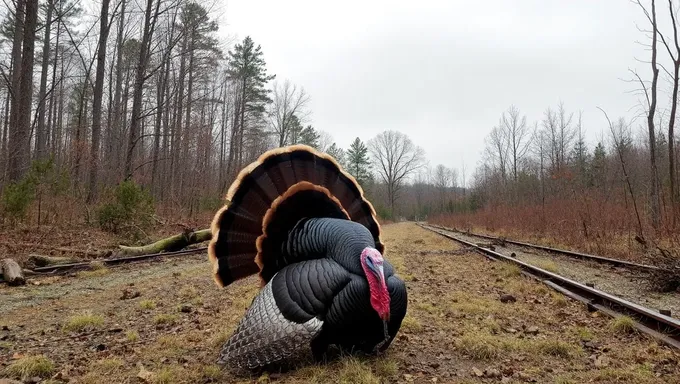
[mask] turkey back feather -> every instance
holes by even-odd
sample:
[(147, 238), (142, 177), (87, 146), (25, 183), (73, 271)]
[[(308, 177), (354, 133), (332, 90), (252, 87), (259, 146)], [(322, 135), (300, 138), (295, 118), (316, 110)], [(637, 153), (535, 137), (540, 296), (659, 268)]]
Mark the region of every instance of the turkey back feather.
[[(330, 156), (305, 145), (293, 145), (268, 151), (241, 171), (230, 187), (226, 196), (227, 204), (216, 213), (212, 223), (212, 237), (208, 250), (215, 281), (220, 286), (226, 286), (237, 280), (259, 273), (263, 284), (267, 283), (276, 272), (287, 265), (298, 260), (288, 260), (280, 250), (290, 230), (304, 218), (326, 217), (350, 220), (362, 224), (371, 232), (378, 250), (384, 253), (384, 246), (380, 238), (380, 229), (373, 206), (364, 196), (361, 186)], [(309, 259), (315, 255), (306, 255)]]

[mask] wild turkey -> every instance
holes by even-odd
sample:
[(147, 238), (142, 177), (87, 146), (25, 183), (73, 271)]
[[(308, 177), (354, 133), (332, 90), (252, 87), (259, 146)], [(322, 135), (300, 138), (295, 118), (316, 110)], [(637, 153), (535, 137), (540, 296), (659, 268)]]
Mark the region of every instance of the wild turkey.
[(222, 348), (218, 363), (246, 370), (286, 364), (308, 357), (321, 359), (330, 345), (372, 353), (383, 351), (390, 345), (400, 327), (407, 310), (407, 292), (404, 282), (395, 274), (392, 265), (382, 257), (384, 246), (380, 238), (381, 231), (372, 206), (364, 197), (362, 189), (352, 176), (346, 173), (333, 158), (307, 146), (297, 145), (271, 150), (242, 170), (227, 192), (228, 204), (217, 212), (212, 223), (212, 239), (209, 245), (209, 254), (215, 282), (221, 287), (257, 273), (263, 287), (254, 299), (232, 335)]

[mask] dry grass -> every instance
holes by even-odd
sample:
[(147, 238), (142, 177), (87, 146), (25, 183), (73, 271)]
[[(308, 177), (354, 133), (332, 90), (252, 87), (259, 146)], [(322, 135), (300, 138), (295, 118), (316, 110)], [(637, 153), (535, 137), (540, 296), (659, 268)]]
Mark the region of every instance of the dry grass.
[(94, 314), (89, 312), (78, 315), (71, 316), (63, 326), (63, 330), (70, 332), (84, 332), (93, 331), (100, 328), (104, 324), (104, 320), (103, 316)]
[(45, 356), (40, 355), (38, 356), (29, 356), (18, 359), (6, 368), (6, 373), (11, 377), (18, 378), (25, 380), (29, 378), (38, 377), (45, 378), (50, 376), (54, 372), (55, 368), (54, 362)]
[(373, 374), (371, 368), (356, 358), (350, 357), (343, 360), (342, 365), (338, 373), (339, 384), (380, 384), (379, 378)]
[(520, 276), (522, 271), (520, 267), (518, 265), (514, 264), (507, 263), (503, 263), (503, 266), (501, 267), (502, 273), (503, 276), (507, 278), (516, 277)]
[(143, 300), (142, 299), (139, 303), (139, 308), (146, 310), (150, 310), (155, 309), (157, 305), (156, 305), (155, 301), (147, 299)]
[(635, 321), (628, 316), (623, 316), (619, 316), (612, 320), (611, 325), (612, 330), (616, 332), (623, 333), (634, 333), (638, 331), (635, 327)]
[(486, 360), (495, 359), (503, 353), (504, 347), (499, 338), (493, 336), (480, 333), (473, 334), (467, 334), (460, 338), (456, 344), (456, 347), (464, 354), (475, 360)]
[(534, 265), (537, 267), (553, 273), (558, 273), (559, 269), (556, 263), (551, 261), (542, 260), (537, 262)]
[(158, 325), (172, 325), (176, 323), (179, 318), (177, 315), (171, 314), (158, 314), (153, 318), (153, 322)]
[(133, 330), (130, 330), (126, 332), (126, 337), (127, 341), (131, 342), (135, 342), (139, 340), (139, 334), (137, 331)]
[(111, 270), (110, 269), (103, 266), (99, 267), (96, 267), (91, 270), (87, 271), (81, 271), (77, 273), (78, 276), (84, 278), (96, 278), (105, 276), (110, 274)]
[(559, 340), (553, 339), (548, 340), (544, 340), (540, 341), (537, 345), (537, 350), (546, 355), (557, 357), (565, 358), (569, 358), (573, 356), (578, 354), (578, 350), (570, 344)]
[[(385, 355), (375, 357), (343, 356), (325, 363), (302, 366), (290, 372), (251, 378), (238, 376), (215, 365), (220, 348), (231, 334), (259, 289), (256, 279), (244, 279), (222, 290), (214, 286), (207, 260), (178, 260), (158, 265), (157, 272), (137, 276), (156, 267), (151, 265), (128, 270), (115, 268), (103, 280), (118, 279), (101, 290), (84, 292), (11, 311), (3, 320), (17, 337), (9, 354), (37, 355), (47, 350), (56, 372), (68, 368), (70, 381), (77, 383), (129, 383), (137, 383), (138, 361), (153, 373), (154, 379), (147, 383), (279, 383), (286, 384), (319, 383), (475, 383), (500, 382), (500, 378), (478, 378), (470, 373), (473, 365), (481, 369), (509, 366), (515, 373), (507, 378), (508, 382), (571, 383), (608, 382), (672, 383), (680, 368), (661, 368), (663, 359), (680, 360), (680, 355), (638, 334), (622, 335), (612, 329), (608, 318), (590, 314), (582, 305), (559, 295), (501, 263), (491, 262), (474, 253), (455, 255), (431, 253), (420, 255), (421, 250), (456, 250), (459, 246), (445, 238), (419, 229), (408, 222), (385, 227), (386, 257), (401, 276), (409, 275), (409, 310), (398, 335)], [(81, 313), (88, 309), (105, 316), (107, 324), (117, 324), (127, 330), (117, 334), (106, 332), (58, 343), (50, 342), (54, 335), (48, 333), (42, 340), (46, 345), (31, 347), (33, 339), (66, 313)], [(608, 368), (596, 369), (581, 344), (584, 339), (595, 340), (608, 348), (607, 355), (613, 363)], [(146, 300), (158, 304), (154, 310), (141, 310), (141, 300), (120, 300), (120, 294), (131, 282)], [(500, 303), (499, 295), (507, 292), (518, 299), (513, 303)], [(191, 313), (177, 313), (174, 308), (187, 303), (193, 306)], [(107, 350), (99, 354), (92, 350), (92, 345), (107, 345)], [(539, 328), (538, 335), (526, 331), (532, 326)], [(56, 283), (49, 287), (50, 295), (60, 287)], [(656, 366), (651, 375), (644, 370)]]

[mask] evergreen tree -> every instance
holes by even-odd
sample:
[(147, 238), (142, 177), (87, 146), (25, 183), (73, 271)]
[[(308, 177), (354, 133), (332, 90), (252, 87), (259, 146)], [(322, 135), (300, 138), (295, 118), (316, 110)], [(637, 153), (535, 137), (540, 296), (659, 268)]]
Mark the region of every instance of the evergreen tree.
[(596, 147), (595, 147), (588, 177), (588, 181), (589, 186), (599, 186), (604, 184), (604, 180), (606, 177), (606, 152), (603, 144), (599, 142)]
[(230, 79), (237, 84), (240, 92), (238, 96), (239, 102), (237, 106), (237, 123), (232, 131), (232, 136), (230, 144), (229, 173), (241, 169), (245, 161), (243, 157), (244, 137), (247, 122), (251, 127), (257, 127), (261, 125), (266, 105), (272, 101), (269, 95), (270, 90), (265, 87), (269, 81), (274, 79), (276, 75), (267, 75), (266, 65), (260, 45), (256, 45), (248, 35), (241, 44), (236, 44), (233, 50), (228, 52), (228, 64), (227, 73)]
[(348, 172), (364, 187), (365, 182), (369, 180), (370, 176), (370, 159), (368, 153), (368, 149), (364, 143), (357, 137), (352, 143), (347, 151), (347, 160), (346, 158)]
[(345, 151), (333, 142), (329, 148), (327, 149), (326, 153), (331, 156), (344, 168), (346, 168), (345, 157)]
[(320, 136), (316, 130), (310, 125), (301, 130), (298, 136), (298, 143), (310, 146), (318, 150), (319, 144), (319, 140)]

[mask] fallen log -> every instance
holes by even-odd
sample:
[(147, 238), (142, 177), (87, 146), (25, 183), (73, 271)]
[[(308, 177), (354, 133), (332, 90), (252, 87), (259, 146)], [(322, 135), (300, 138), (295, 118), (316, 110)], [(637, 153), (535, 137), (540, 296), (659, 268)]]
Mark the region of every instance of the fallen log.
[(208, 241), (213, 237), (210, 229), (205, 229), (197, 231), (186, 231), (180, 234), (163, 239), (147, 245), (134, 247), (119, 245), (120, 251), (116, 254), (119, 256), (130, 256), (159, 253), (164, 252), (172, 252), (181, 250), (190, 245)]
[(73, 258), (65, 257), (50, 256), (35, 254), (30, 254), (28, 260), (29, 262), (38, 267), (50, 266), (51, 265), (67, 264), (74, 263), (78, 262), (79, 260)]
[(23, 273), (22, 269), (17, 262), (12, 259), (7, 258), (2, 261), (2, 271), (3, 279), (8, 285), (13, 286), (24, 285), (26, 282)]

